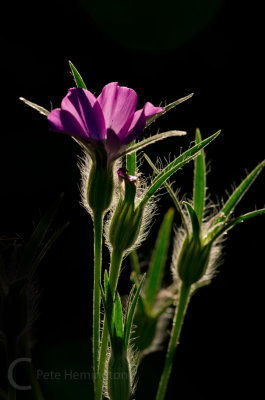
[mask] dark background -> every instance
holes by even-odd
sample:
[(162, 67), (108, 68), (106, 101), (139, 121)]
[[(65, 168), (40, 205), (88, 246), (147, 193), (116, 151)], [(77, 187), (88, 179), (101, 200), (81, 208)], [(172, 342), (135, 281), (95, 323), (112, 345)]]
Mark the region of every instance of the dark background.
[[(186, 149), (193, 138), (196, 127), (200, 128), (204, 138), (222, 128), (222, 134), (206, 151), (211, 166), (207, 186), (214, 202), (226, 197), (226, 189), (231, 194), (231, 184), (237, 183), (264, 158), (264, 136), (257, 107), (258, 63), (253, 45), (254, 37), (251, 26), (255, 24), (255, 18), (248, 7), (227, 1), (109, 1), (93, 2), (78, 0), (71, 2), (56, 1), (13, 3), (4, 8), (2, 15), (7, 21), (1, 35), (2, 118), (1, 139), (1, 183), (0, 234), (4, 241), (19, 237), (26, 241), (41, 215), (62, 191), (66, 194), (53, 227), (70, 220), (70, 225), (39, 267), (38, 277), (41, 294), (36, 332), (36, 342), (34, 361), (37, 368), (48, 370), (85, 370), (89, 354), (87, 338), (91, 331), (93, 239), (91, 218), (79, 204), (79, 187), (80, 179), (76, 156), (82, 154), (77, 145), (68, 137), (48, 131), (45, 118), (19, 101), (22, 96), (49, 109), (51, 104), (58, 107), (68, 88), (74, 86), (67, 60), (72, 61), (82, 75), (89, 90), (98, 94), (106, 83), (117, 80), (122, 85), (134, 88), (139, 95), (139, 107), (149, 100), (155, 105), (171, 102), (192, 92), (194, 97), (159, 120), (149, 131), (176, 129), (188, 131), (188, 137), (171, 139), (148, 148), (148, 153), (152, 158), (178, 155), (181, 148)], [(201, 290), (191, 301), (168, 389), (168, 399), (184, 398), (213, 399), (231, 394), (239, 396), (248, 390), (255, 391), (259, 383), (256, 374), (255, 361), (261, 346), (259, 339), (260, 325), (258, 316), (262, 316), (260, 275), (263, 268), (264, 218), (260, 218), (238, 226), (229, 236), (225, 249), (224, 263), (211, 286)], [(159, 352), (147, 358), (139, 369), (140, 375), (136, 399), (153, 399), (165, 353)], [(47, 399), (89, 398), (86, 382), (68, 380), (67, 382), (41, 382)], [(238, 208), (236, 214), (264, 206), (264, 175), (261, 175)], [(192, 165), (188, 165), (173, 178), (183, 194), (192, 195)], [(149, 237), (140, 250), (142, 258), (149, 257), (161, 216), (157, 216)], [(120, 292), (125, 293), (129, 287), (129, 263), (127, 259), (121, 278)], [(165, 195), (158, 204), (162, 216), (172, 203)], [(147, 175), (151, 172), (145, 164), (142, 169)], [(103, 263), (108, 264), (107, 251)]]

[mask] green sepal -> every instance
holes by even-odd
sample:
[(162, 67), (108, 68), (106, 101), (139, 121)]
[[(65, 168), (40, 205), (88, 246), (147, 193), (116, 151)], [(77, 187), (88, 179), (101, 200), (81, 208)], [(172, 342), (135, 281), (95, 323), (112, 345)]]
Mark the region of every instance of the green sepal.
[(132, 153), (141, 150), (149, 145), (161, 140), (172, 137), (178, 136), (182, 136), (186, 135), (186, 132), (182, 131), (173, 130), (171, 131), (163, 132), (149, 137), (138, 142), (132, 146), (127, 147), (125, 150), (119, 153), (115, 156), (113, 160), (115, 161), (115, 160)]
[[(199, 154), (196, 158), (194, 162), (195, 163), (194, 174), (193, 198), (193, 206), (195, 211), (198, 218), (199, 223), (201, 226), (204, 209), (205, 202), (206, 186), (206, 177), (205, 156), (203, 148)], [(196, 129), (195, 139), (196, 145), (202, 142), (200, 131), (199, 129)]]
[(190, 219), (192, 228), (192, 233), (191, 235), (199, 240), (200, 232), (200, 224), (196, 213), (192, 206), (187, 202), (184, 201), (183, 204), (185, 204), (186, 207), (189, 214)]
[(217, 132), (201, 142), (201, 143), (197, 144), (182, 154), (164, 168), (154, 179), (149, 187), (146, 191), (140, 204), (139, 207), (143, 207), (145, 204), (164, 183), (169, 177), (179, 169), (192, 160), (196, 157), (198, 153), (219, 135), (221, 131)]
[(47, 117), (50, 113), (50, 111), (49, 111), (43, 107), (38, 105), (37, 104), (30, 101), (22, 97), (19, 98), (19, 99), (32, 108), (36, 110), (41, 114)]
[(223, 225), (215, 235), (211, 238), (210, 243), (213, 243), (217, 238), (221, 236), (227, 232), (239, 223), (243, 222), (254, 217), (265, 214), (265, 208), (263, 209), (256, 210), (240, 216), (229, 222)]
[(165, 215), (159, 231), (155, 245), (155, 248), (151, 260), (148, 271), (145, 287), (145, 291), (144, 298), (146, 306), (151, 309), (161, 285), (164, 270), (166, 262), (168, 249), (170, 241), (170, 237), (174, 216), (174, 209), (171, 207)]
[(265, 160), (264, 160), (255, 168), (253, 169), (235, 190), (234, 190), (232, 194), (225, 203), (220, 212), (220, 216), (215, 222), (216, 225), (223, 221), (228, 217), (245, 194), (259, 174), (264, 167), (265, 165)]
[(86, 89), (88, 89), (87, 88), (80, 74), (71, 61), (69, 59), (69, 65), (71, 69), (72, 74), (77, 88)]
[(193, 93), (189, 94), (191, 95), (186, 96), (175, 101), (165, 106), (164, 105), (164, 110), (160, 113), (156, 114), (148, 119), (146, 122), (145, 128), (146, 127), (147, 127), (160, 117), (170, 110), (176, 107), (176, 106), (189, 99), (195, 94)]

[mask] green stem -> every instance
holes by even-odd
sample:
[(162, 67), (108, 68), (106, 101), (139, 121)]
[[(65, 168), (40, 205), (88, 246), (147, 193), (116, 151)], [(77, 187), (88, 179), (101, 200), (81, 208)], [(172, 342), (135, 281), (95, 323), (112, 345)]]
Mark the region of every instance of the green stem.
[[(109, 334), (107, 325), (105, 317), (104, 319), (103, 330), (101, 344), (98, 373), (97, 376), (96, 393), (95, 400), (101, 400), (102, 396), (104, 374), (108, 343)], [(123, 255), (120, 251), (113, 249), (111, 257), (111, 262), (109, 276), (109, 283), (112, 293), (114, 294), (116, 289), (120, 270), (120, 266), (122, 261)]]
[(173, 363), (175, 351), (177, 346), (187, 306), (188, 303), (191, 286), (186, 286), (183, 282), (180, 291), (180, 296), (174, 319), (173, 324), (170, 341), (169, 342), (167, 354), (163, 372), (161, 377), (157, 394), (156, 400), (164, 400), (171, 371)]
[[(101, 253), (102, 247), (103, 216), (102, 213), (94, 213), (94, 217), (93, 221), (94, 227), (94, 272), (93, 295), (93, 365), (95, 376), (98, 369), (99, 344), (100, 338), (100, 289), (99, 284), (101, 281), (101, 271), (102, 257)], [(95, 388), (96, 386), (96, 378), (95, 380)]]

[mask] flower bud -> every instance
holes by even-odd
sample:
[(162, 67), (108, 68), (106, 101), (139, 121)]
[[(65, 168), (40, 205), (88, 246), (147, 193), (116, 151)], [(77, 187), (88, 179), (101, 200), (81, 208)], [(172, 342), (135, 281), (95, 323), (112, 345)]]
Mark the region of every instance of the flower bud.
[(177, 264), (177, 268), (178, 274), (180, 278), (185, 284), (189, 286), (194, 283), (200, 280), (204, 274), (207, 268), (209, 261), (211, 245), (204, 245), (201, 241), (199, 237), (194, 236), (190, 238), (186, 238), (184, 242), (178, 258)]
[(91, 168), (89, 175), (87, 190), (87, 201), (89, 206), (93, 211), (95, 213), (102, 213), (107, 210), (110, 206), (112, 201), (114, 182), (113, 181), (113, 164), (109, 164), (106, 151), (102, 148), (98, 148), (94, 155)]
[(129, 400), (131, 392), (131, 383), (129, 362), (128, 361), (126, 352), (116, 352), (115, 356), (112, 352), (108, 365), (108, 394), (111, 400)]
[(143, 213), (143, 209), (139, 207), (135, 208), (136, 185), (137, 181), (131, 180), (129, 176), (125, 177), (121, 175), (123, 173), (119, 169), (119, 176), (124, 178), (125, 186), (125, 191), (124, 195), (120, 200), (113, 215), (110, 225), (109, 234), (109, 240), (112, 246), (118, 251), (123, 252), (127, 250), (134, 245), (139, 235), (142, 222)]

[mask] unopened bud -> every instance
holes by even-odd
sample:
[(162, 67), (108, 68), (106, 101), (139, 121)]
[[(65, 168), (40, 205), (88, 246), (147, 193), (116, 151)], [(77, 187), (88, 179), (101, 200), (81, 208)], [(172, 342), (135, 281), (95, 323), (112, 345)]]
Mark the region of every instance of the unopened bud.
[(181, 280), (188, 286), (200, 280), (206, 271), (209, 261), (211, 246), (209, 245), (204, 245), (198, 237), (194, 237), (190, 238), (186, 238), (184, 242), (178, 258), (177, 264), (177, 268), (178, 274)]

